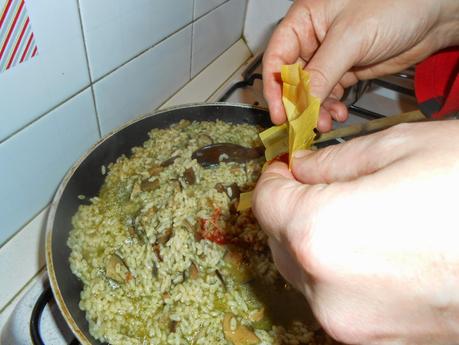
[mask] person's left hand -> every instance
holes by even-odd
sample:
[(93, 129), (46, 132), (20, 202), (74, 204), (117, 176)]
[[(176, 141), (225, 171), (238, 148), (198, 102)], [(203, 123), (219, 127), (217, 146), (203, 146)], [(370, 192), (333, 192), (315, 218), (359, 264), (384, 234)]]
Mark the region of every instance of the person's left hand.
[(282, 274), (306, 296), (318, 320), (329, 334), (337, 340), (353, 344), (459, 344), (459, 220), (457, 208), (457, 198), (459, 194), (459, 121), (400, 125), (385, 131), (317, 151), (302, 152), (303, 157), (294, 159), (291, 173), (284, 163), (273, 163), (262, 175), (256, 187), (253, 198), (253, 211), (263, 229), (268, 235), (274, 261)]

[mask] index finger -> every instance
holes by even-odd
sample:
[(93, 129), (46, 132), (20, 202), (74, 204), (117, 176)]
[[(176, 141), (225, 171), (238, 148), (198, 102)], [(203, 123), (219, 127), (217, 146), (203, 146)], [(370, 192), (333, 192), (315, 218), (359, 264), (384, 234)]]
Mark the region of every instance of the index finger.
[(263, 59), (263, 81), (264, 95), (267, 101), (273, 123), (280, 124), (286, 121), (286, 117), (282, 102), (282, 85), (280, 77), (281, 66), (285, 64), (292, 64), (297, 62), (301, 62), (303, 66), (311, 57), (317, 48), (318, 44), (308, 10), (294, 3), (286, 16), (273, 33)]

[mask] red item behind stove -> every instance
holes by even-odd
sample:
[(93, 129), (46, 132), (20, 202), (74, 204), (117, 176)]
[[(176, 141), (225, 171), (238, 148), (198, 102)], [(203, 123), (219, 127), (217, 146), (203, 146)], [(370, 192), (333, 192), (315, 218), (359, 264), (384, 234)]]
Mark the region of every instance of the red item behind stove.
[(441, 118), (446, 115), (459, 111), (459, 47), (452, 47), (436, 53), (417, 65), (415, 77), (415, 90), (420, 109), (426, 115), (432, 118), (437, 119)]

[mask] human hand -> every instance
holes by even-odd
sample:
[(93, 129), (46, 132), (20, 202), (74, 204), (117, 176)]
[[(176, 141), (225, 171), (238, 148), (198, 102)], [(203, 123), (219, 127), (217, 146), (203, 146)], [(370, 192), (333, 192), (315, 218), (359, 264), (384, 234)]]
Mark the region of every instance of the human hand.
[(459, 121), (400, 125), (381, 132), (317, 151), (303, 151), (303, 157), (294, 159), (291, 173), (284, 163), (274, 163), (263, 173), (256, 187), (253, 198), (253, 211), (263, 229), (268, 235), (273, 258), (281, 273), (306, 296), (318, 320), (330, 335), (341, 342), (357, 344), (459, 344), (459, 218), (457, 214), (457, 198), (459, 194)]
[(445, 47), (459, 44), (459, 0), (393, 0), (389, 1), (371, 0), (362, 1), (358, 0), (297, 0), (274, 32), (264, 55), (263, 62), (263, 76), (264, 94), (269, 106), (272, 121), (277, 124), (283, 123), (286, 119), (281, 99), (280, 69), (283, 64), (301, 63), (311, 73), (311, 92), (323, 101), (318, 125), (318, 129), (322, 132), (330, 130), (332, 126), (331, 118), (343, 122), (348, 116), (346, 107), (339, 100), (342, 96), (345, 88), (354, 84), (359, 80), (369, 79), (403, 70)]

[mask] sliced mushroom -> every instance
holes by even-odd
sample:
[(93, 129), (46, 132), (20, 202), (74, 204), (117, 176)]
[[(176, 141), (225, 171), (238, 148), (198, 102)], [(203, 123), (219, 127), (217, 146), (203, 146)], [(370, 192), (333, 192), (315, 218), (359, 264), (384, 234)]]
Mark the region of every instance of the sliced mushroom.
[(260, 343), (260, 339), (255, 335), (255, 333), (246, 326), (238, 323), (234, 315), (230, 313), (226, 313), (224, 317), (223, 322), (223, 329), (225, 337), (230, 342), (234, 345), (255, 345)]
[(116, 254), (111, 254), (106, 263), (105, 269), (106, 271), (106, 277), (118, 283), (125, 283), (128, 279), (130, 272), (127, 266), (121, 257)]
[(176, 331), (177, 326), (179, 322), (179, 321), (174, 320), (170, 320), (169, 326), (169, 330), (171, 333), (175, 333)]
[(194, 171), (192, 167), (189, 168), (188, 168), (184, 171), (184, 175), (183, 176), (187, 184), (192, 185), (194, 185), (196, 182), (196, 176)]
[(197, 266), (194, 262), (192, 262), (189, 268), (189, 275), (191, 279), (197, 279), (199, 275), (199, 270)]
[(163, 260), (160, 250), (160, 248), (159, 244), (154, 244), (152, 247), (155, 254), (158, 259), (158, 260), (162, 262)]
[(180, 157), (177, 155), (178, 156), (173, 156), (170, 158), (164, 161), (159, 165), (164, 168), (169, 166), (173, 164), (176, 159)]
[(159, 188), (160, 184), (159, 178), (154, 180), (155, 181), (143, 180), (140, 185), (140, 189), (145, 192), (151, 192)]
[(136, 237), (136, 232), (134, 226), (130, 226), (128, 229), (128, 232), (131, 238), (136, 238), (137, 236)]
[(226, 191), (226, 190), (225, 186), (221, 183), (217, 183), (214, 188), (218, 191), (216, 192), (222, 193)]
[(151, 168), (150, 166), (149, 170), (148, 170), (151, 176), (156, 176), (160, 174), (164, 169), (164, 167), (155, 164)]
[(158, 237), (157, 243), (161, 244), (163, 245), (167, 243), (173, 235), (173, 231), (172, 228), (167, 228), (164, 233)]

